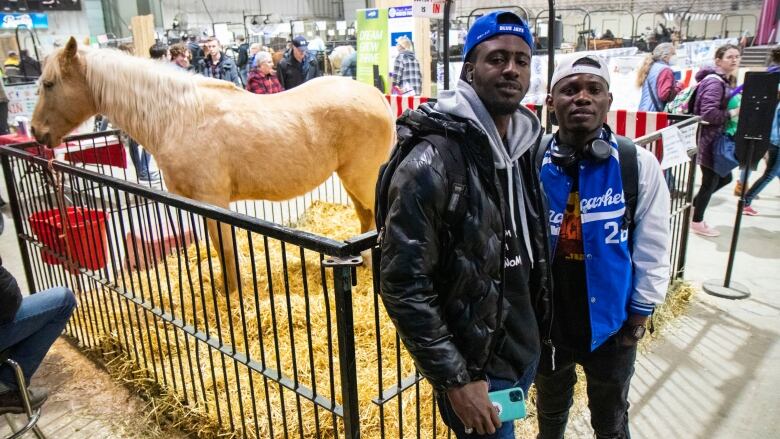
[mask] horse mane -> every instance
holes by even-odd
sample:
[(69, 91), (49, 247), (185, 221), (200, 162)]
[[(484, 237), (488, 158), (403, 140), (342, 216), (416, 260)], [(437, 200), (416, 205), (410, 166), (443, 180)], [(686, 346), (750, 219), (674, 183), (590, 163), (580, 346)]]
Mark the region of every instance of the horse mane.
[(94, 98), (97, 111), (108, 116), (117, 126), (134, 135), (141, 133), (147, 138), (136, 140), (158, 146), (166, 136), (179, 136), (183, 130), (199, 125), (204, 115), (203, 105), (196, 86), (206, 78), (199, 78), (192, 74), (178, 71), (171, 66), (159, 61), (132, 56), (113, 49), (86, 49), (80, 51), (85, 63), (87, 82)]

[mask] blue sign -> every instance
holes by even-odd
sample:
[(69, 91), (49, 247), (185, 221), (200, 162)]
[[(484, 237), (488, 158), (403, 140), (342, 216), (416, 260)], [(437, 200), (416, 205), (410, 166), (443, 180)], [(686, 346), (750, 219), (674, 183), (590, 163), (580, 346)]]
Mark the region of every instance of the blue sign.
[(388, 17), (392, 19), (393, 18), (401, 18), (412, 17), (413, 13), (412, 6), (411, 5), (407, 6), (392, 7), (388, 9)]
[(29, 28), (42, 29), (48, 29), (48, 18), (46, 13), (16, 13), (8, 14), (0, 13), (0, 29), (16, 29), (18, 26), (23, 25)]
[(376, 19), (379, 17), (379, 13), (378, 9), (368, 9), (365, 11), (366, 15), (366, 19)]

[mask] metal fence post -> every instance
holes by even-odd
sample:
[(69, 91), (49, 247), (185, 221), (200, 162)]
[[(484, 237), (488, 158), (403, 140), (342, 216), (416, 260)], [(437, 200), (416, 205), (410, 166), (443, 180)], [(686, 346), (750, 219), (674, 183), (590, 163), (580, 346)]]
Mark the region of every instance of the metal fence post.
[(689, 163), (690, 169), (686, 190), (686, 202), (688, 205), (683, 216), (680, 247), (677, 264), (677, 270), (675, 274), (675, 279), (683, 279), (684, 276), (688, 239), (691, 218), (693, 209), (694, 187), (696, 176), (696, 155), (694, 155)]
[(28, 291), (33, 292), (37, 291), (34, 278), (27, 245), (21, 236), (23, 227), (22, 225), (21, 210), (13, 176), (14, 175), (10, 165), (10, 159), (8, 155), (2, 154), (2, 166), (7, 189), (8, 193), (12, 216), (26, 278)]
[(355, 347), (353, 309), (351, 293), (356, 277), (352, 275), (355, 267), (362, 264), (362, 257), (341, 258), (329, 257), (322, 263), (327, 267), (333, 268), (335, 302), (336, 306), (337, 336), (338, 342), (342, 400), (344, 419), (345, 438), (350, 439), (360, 439), (360, 427)]

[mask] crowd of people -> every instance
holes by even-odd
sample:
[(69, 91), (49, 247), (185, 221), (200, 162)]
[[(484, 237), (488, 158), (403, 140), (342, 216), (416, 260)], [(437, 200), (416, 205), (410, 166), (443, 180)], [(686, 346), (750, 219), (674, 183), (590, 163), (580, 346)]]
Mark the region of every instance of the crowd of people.
[[(324, 74), (316, 54), (324, 51), (324, 44), (319, 38), (310, 42), (302, 35), (294, 36), (283, 53), (277, 55), (269, 48), (257, 43), (248, 43), (243, 36), (236, 37), (235, 59), (225, 53), (218, 40), (211, 37), (199, 43), (197, 36), (192, 35), (187, 44), (180, 43), (170, 46), (171, 50), (170, 59), (181, 68), (213, 78), (229, 81), (254, 93), (261, 94), (277, 93), (292, 88)], [(392, 80), (391, 94), (414, 95), (422, 95), (422, 76), (419, 62), (416, 57), (411, 40), (405, 36), (401, 36), (394, 42), (397, 53), (390, 76)], [(355, 79), (357, 71), (357, 53), (353, 50), (342, 59), (338, 71), (339, 75)], [(186, 65), (185, 57), (189, 61)]]
[[(398, 118), (398, 125), (420, 139), (395, 170), (387, 191), (388, 216), (381, 224), (379, 279), (384, 306), (419, 371), (434, 387), (441, 416), (458, 438), (514, 438), (513, 422), (500, 419), (491, 399), (497, 392), (519, 389), (525, 396), (533, 382), (537, 391), (537, 420), (540, 439), (564, 438), (577, 378), (575, 366), (583, 367), (591, 422), (597, 438), (629, 438), (628, 396), (639, 342), (644, 336), (656, 306), (664, 301), (669, 280), (669, 182), (654, 155), (614, 132), (605, 122), (612, 100), (609, 66), (595, 56), (570, 57), (555, 68), (546, 105), (559, 126), (556, 134), (545, 136), (537, 115), (520, 104), (529, 88), (534, 38), (525, 21), (512, 12), (494, 11), (477, 19), (465, 37), (462, 73), (455, 89), (441, 92), (435, 104), (424, 104)], [(202, 49), (195, 39), (169, 46), (158, 43), (149, 49), (150, 56), (174, 68), (229, 82), (261, 95), (291, 89), (323, 74), (304, 36), (295, 36), (277, 66), (269, 50), (240, 38), (237, 59), (227, 56), (217, 38), (207, 38)], [(718, 142), (735, 138), (742, 89), (735, 84), (742, 51), (730, 43), (717, 49), (712, 66), (699, 70), (691, 111), (707, 123), (700, 128), (697, 159), (703, 181), (693, 201), (692, 232), (713, 237), (720, 233), (703, 220), (712, 195), (732, 181), (732, 169), (724, 172), (716, 166)], [(22, 299), (13, 279), (0, 265), (0, 350), (10, 348), (31, 376), (75, 306), (72, 293), (61, 288)], [(639, 70), (637, 84), (642, 90), (640, 110), (661, 111), (682, 91), (671, 70), (676, 53), (673, 43), (658, 44)], [(397, 92), (421, 94), (420, 69), (408, 37), (397, 39), (398, 53), (392, 75)], [(780, 104), (774, 115), (766, 172), (748, 189), (744, 214), (758, 215), (752, 203), (774, 177), (779, 177)], [(14, 411), (21, 405), (8, 371), (0, 368), (0, 411)], [(149, 176), (148, 153), (139, 152), (136, 144), (130, 155), (139, 173)], [(780, 47), (772, 50), (771, 69), (780, 70)], [(45, 400), (45, 392), (30, 391), (34, 406)], [(348, 75), (354, 75), (354, 57), (342, 66)], [(464, 197), (452, 191), (459, 180)], [(454, 159), (464, 170), (452, 169)]]
[[(693, 219), (690, 231), (704, 237), (717, 237), (721, 233), (705, 221), (704, 217), (712, 195), (733, 181), (732, 171), (736, 165), (736, 156), (723, 160), (723, 150), (733, 150), (735, 144), (742, 98), (743, 86), (737, 86), (737, 75), (740, 65), (742, 48), (738, 45), (726, 44), (717, 49), (711, 64), (703, 66), (696, 75), (697, 84), (691, 87), (689, 112), (702, 118), (705, 123), (700, 126), (697, 142), (697, 162), (701, 172), (701, 184), (693, 200)], [(676, 49), (672, 43), (663, 43), (657, 45), (646, 57), (637, 74), (637, 86), (641, 88), (640, 111), (661, 112), (669, 109), (669, 105), (682, 90), (682, 84), (674, 79), (672, 68), (676, 59)], [(775, 110), (769, 141), (765, 143), (767, 147), (765, 172), (746, 192), (743, 214), (753, 216), (759, 214), (752, 204), (762, 190), (776, 177), (780, 178), (780, 169), (777, 158), (778, 145), (780, 141), (780, 106)], [(780, 71), (780, 45), (771, 50), (767, 63), (769, 72)], [(735, 186), (734, 195), (742, 196), (742, 186), (747, 176), (744, 165)], [(666, 173), (667, 182), (671, 190), (675, 185), (671, 173)]]
[(181, 42), (168, 47), (158, 43), (154, 47), (165, 47), (168, 51), (164, 58), (178, 69), (229, 82), (257, 94), (269, 94), (291, 89), (323, 74), (316, 56), (316, 50), (309, 50), (309, 43), (305, 37), (299, 35), (292, 39), (283, 53), (279, 62), (275, 64), (272, 50), (257, 43), (249, 44), (242, 35), (236, 38), (237, 46), (235, 59), (226, 53), (219, 40), (211, 36), (200, 43), (194, 34), (187, 43)]

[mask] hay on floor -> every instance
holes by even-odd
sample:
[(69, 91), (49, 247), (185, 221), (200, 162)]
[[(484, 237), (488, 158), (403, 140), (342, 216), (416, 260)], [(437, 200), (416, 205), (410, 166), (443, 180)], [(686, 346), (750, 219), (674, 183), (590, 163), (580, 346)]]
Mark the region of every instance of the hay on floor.
[[(245, 356), (268, 373), (276, 371), (332, 401), (341, 404), (338, 350), (332, 271), (321, 267), (321, 254), (236, 229), (242, 284), (239, 294), (227, 297), (214, 279), (223, 279), (217, 253), (202, 240), (146, 271), (122, 272), (115, 285), (145, 303), (152, 304), (156, 311), (210, 337), (210, 341)], [(343, 435), (343, 424), (320, 407), (239, 364), (223, 357), (221, 353), (157, 318), (132, 303), (118, 299), (114, 290), (98, 287), (80, 296), (80, 305), (91, 318), (74, 318), (74, 331), (82, 330), (98, 334), (96, 344), (107, 354), (109, 370), (153, 397), (155, 407), (176, 425), (201, 437), (228, 436), (232, 425), (236, 436), (252, 438), (285, 437), (285, 427), (289, 437), (334, 437)], [(436, 412), (431, 387), (424, 381), (381, 406), (372, 401), (380, 396), (380, 369), (382, 389), (386, 392), (414, 373), (414, 364), (400, 345), (393, 326), (373, 290), (371, 270), (366, 265), (357, 268), (357, 284), (352, 291), (358, 393), (362, 437), (371, 438), (415, 434), (419, 425), (422, 437), (446, 437), (446, 428)], [(315, 234), (341, 240), (355, 236), (360, 224), (352, 208), (315, 201), (295, 227)], [(670, 294), (670, 304), (657, 313), (657, 328), (676, 316), (691, 294)], [(532, 402), (528, 419), (518, 423), (517, 437), (530, 437), (537, 430)], [(574, 413), (585, 404), (581, 379), (577, 389)]]

